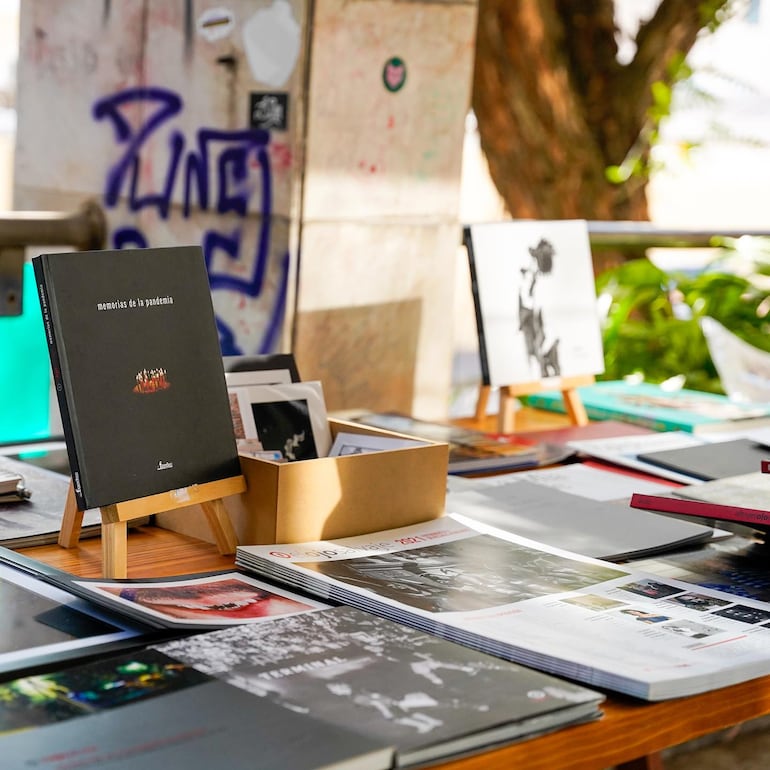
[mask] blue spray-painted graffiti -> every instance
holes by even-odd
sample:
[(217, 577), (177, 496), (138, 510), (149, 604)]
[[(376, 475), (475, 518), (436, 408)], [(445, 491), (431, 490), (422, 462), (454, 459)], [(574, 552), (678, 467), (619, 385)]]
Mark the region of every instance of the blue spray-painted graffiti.
[[(237, 226), (227, 233), (212, 229), (204, 231), (201, 245), (204, 253), (212, 291), (229, 290), (254, 298), (262, 294), (269, 264), (272, 204), (272, 178), (268, 149), (270, 133), (259, 129), (229, 131), (199, 128), (193, 148), (186, 153), (185, 135), (168, 123), (182, 112), (184, 103), (178, 94), (160, 87), (130, 88), (101, 99), (93, 107), (94, 119), (111, 121), (117, 143), (124, 152), (107, 172), (103, 203), (107, 209), (117, 209), (123, 197), (131, 214), (150, 207), (163, 219), (169, 218), (174, 191), (181, 178), (181, 212), (186, 219), (194, 209), (245, 219), (252, 195), (258, 193), (260, 202), (260, 225), (251, 266), (245, 277), (219, 271), (214, 267), (214, 256), (221, 253), (232, 264), (243, 259), (243, 227)], [(151, 138), (156, 138), (163, 127), (167, 128), (168, 158), (160, 191), (143, 192), (139, 189), (142, 152)], [(289, 257), (288, 250), (280, 258), (279, 283), (258, 348), (248, 352), (263, 353), (274, 351), (286, 308)], [(116, 228), (111, 236), (114, 248), (148, 247), (148, 238), (138, 226)], [(223, 354), (233, 355), (245, 352), (230, 324), (218, 316), (216, 320)], [(124, 114), (129, 108), (134, 114), (138, 104), (146, 116), (140, 126), (133, 125)], [(254, 179), (253, 168), (258, 169), (259, 180)]]

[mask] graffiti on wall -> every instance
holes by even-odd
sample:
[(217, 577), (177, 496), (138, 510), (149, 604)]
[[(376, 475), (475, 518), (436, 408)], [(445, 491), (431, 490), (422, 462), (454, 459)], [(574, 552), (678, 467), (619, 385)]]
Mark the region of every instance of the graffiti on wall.
[[(202, 233), (201, 240), (212, 293), (219, 291), (235, 292), (245, 298), (259, 299), (266, 293), (266, 277), (271, 266), (272, 182), (269, 148), (270, 133), (264, 129), (225, 130), (200, 127), (190, 139), (173, 122), (184, 110), (183, 98), (177, 93), (161, 87), (139, 87), (126, 89), (99, 99), (93, 106), (93, 118), (111, 126), (118, 151), (117, 160), (107, 169), (103, 198), (105, 210), (126, 210), (131, 216), (131, 223), (117, 227), (111, 232), (112, 248), (144, 248), (150, 245), (141, 225), (140, 212), (149, 210), (165, 221), (174, 213), (188, 219), (196, 212), (210, 212), (217, 215)], [(217, 323), (223, 355), (272, 352), (276, 349), (285, 311), (290, 256), (287, 249), (279, 258), (277, 286), (273, 284), (271, 302), (257, 347), (246, 350), (235, 331), (234, 318), (225, 319), (217, 312)], [(250, 215), (258, 220), (256, 238), (245, 237), (245, 223)], [(159, 142), (165, 142), (163, 168), (157, 169), (158, 154), (150, 149)], [(148, 185), (141, 171), (147, 165), (152, 166), (153, 183)]]

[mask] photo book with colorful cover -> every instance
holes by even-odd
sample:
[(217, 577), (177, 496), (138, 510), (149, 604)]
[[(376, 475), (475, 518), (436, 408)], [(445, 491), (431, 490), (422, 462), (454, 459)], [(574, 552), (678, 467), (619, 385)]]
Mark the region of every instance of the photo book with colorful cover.
[[(770, 424), (770, 403), (752, 403), (731, 401), (726, 395), (680, 388), (671, 390), (659, 384), (632, 380), (607, 380), (576, 388), (589, 420), (611, 419), (625, 421), (658, 431), (684, 431), (692, 433), (745, 430)], [(527, 405), (537, 408), (564, 413), (565, 409), (562, 393), (557, 390), (545, 390), (526, 396)]]
[(502, 222), (474, 224), (464, 229), (464, 240), (469, 259), (470, 278), (476, 318), (483, 385), (502, 386), (540, 382), (547, 379), (600, 374), (604, 369), (603, 349), (587, 223), (583, 220), (539, 221), (515, 220)]
[(0, 570), (9, 568), (38, 586), (51, 586), (54, 591), (93, 608), (132, 622), (145, 629), (176, 632), (217, 629), (235, 625), (261, 623), (279, 616), (313, 611), (330, 607), (327, 603), (289, 590), (285, 587), (264, 581), (242, 571), (231, 569), (161, 577), (139, 578), (83, 578), (8, 548), (0, 547)]
[(44, 254), (32, 259), (77, 503), (80, 509), (99, 507), (241, 475), (210, 288), (202, 250), (196, 246)]
[(73, 770), (77, 768), (140, 768), (144, 770), (209, 770), (221, 767), (230, 770), (308, 770), (354, 768), (361, 770), (389, 770), (393, 765), (393, 747), (348, 728), (334, 725), (297, 711), (290, 711), (150, 648), (116, 656), (104, 657), (67, 668), (14, 679), (0, 685), (0, 752), (3, 768), (45, 767), (49, 770)]

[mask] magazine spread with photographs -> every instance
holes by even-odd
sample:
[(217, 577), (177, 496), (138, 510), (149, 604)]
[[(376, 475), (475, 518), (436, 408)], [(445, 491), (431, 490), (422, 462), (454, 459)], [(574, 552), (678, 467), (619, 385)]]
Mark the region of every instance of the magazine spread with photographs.
[(332, 443), (322, 386), (317, 380), (304, 382), (242, 386), (229, 386), (230, 403), (238, 448), (245, 446), (251, 452), (257, 451), (276, 452), (280, 454), (280, 459), (290, 462), (328, 456)]
[(208, 628), (262, 622), (273, 617), (312, 611), (330, 606), (322, 601), (306, 597), (235, 571), (221, 573), (143, 580), (128, 580), (72, 579), (71, 588), (90, 600), (162, 628)]
[(423, 524), (332, 541), (264, 546), (238, 546), (236, 561), (239, 566), (329, 599), (349, 604), (535, 668), (648, 700), (658, 700), (689, 695), (770, 674), (770, 609), (762, 602), (636, 571), (632, 565), (618, 565), (554, 548), (489, 527), (465, 525), (449, 515)]

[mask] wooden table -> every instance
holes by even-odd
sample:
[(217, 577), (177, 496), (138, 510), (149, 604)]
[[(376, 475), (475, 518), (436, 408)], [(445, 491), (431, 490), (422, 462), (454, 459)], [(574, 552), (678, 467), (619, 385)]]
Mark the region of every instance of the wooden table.
[[(663, 767), (659, 752), (688, 740), (770, 713), (770, 676), (696, 696), (655, 703), (647, 703), (617, 695), (609, 695), (603, 709), (606, 715), (600, 721), (559, 730), (552, 734), (438, 765), (444, 770), (601, 770), (612, 767), (628, 770), (652, 770)], [(221, 556), (214, 545), (151, 526), (144, 526), (131, 531), (128, 537), (128, 577), (154, 577), (230, 568), (234, 567), (234, 556)], [(68, 550), (54, 545), (20, 549), (26, 555), (84, 577), (101, 576), (101, 546), (99, 538), (90, 538)], [(554, 427), (565, 423), (536, 416), (535, 421), (543, 427)], [(519, 430), (533, 429), (523, 421)]]
[[(770, 676), (696, 696), (657, 703), (646, 703), (616, 695), (609, 696), (603, 708), (605, 715), (601, 721), (564, 729), (552, 734), (440, 765), (445, 770), (569, 770), (602, 770), (616, 765), (628, 770), (652, 770), (663, 765), (657, 753), (666, 748), (756, 717), (770, 713)], [(151, 526), (144, 526), (130, 532), (128, 555), (130, 577), (149, 577), (175, 575), (190, 572), (233, 568), (234, 557), (220, 555), (214, 545)], [(101, 550), (99, 538), (89, 538), (70, 550), (53, 545), (21, 549), (23, 554), (82, 576), (97, 577), (101, 574)]]

